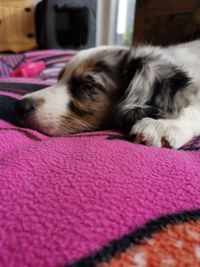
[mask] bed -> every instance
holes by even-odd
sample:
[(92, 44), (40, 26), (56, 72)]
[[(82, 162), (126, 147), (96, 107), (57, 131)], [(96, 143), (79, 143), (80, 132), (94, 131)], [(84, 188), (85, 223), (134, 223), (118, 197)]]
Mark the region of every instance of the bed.
[[(154, 267), (167, 266), (200, 266), (200, 137), (196, 138), (176, 151), (172, 149), (151, 147), (134, 144), (132, 138), (115, 131), (104, 131), (76, 134), (65, 137), (48, 137), (36, 131), (19, 127), (16, 119), (13, 105), (23, 94), (41, 89), (55, 82), (58, 74), (64, 63), (70, 60), (77, 52), (72, 51), (51, 50), (31, 52), (21, 54), (0, 56), (0, 202), (0, 266), (9, 267), (55, 267), (59, 266), (72, 267), (136, 267), (150, 266)], [(21, 63), (29, 61), (36, 62), (42, 60), (46, 63), (46, 68), (34, 78), (10, 78), (12, 71), (18, 68)]]

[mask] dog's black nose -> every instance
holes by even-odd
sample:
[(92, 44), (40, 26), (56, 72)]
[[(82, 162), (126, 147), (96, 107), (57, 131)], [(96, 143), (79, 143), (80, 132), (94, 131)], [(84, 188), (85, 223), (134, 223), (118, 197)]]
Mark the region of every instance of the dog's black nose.
[(15, 105), (15, 109), (17, 113), (17, 115), (21, 117), (28, 114), (29, 113), (34, 109), (33, 102), (33, 101), (27, 98), (28, 99), (24, 99), (16, 101)]

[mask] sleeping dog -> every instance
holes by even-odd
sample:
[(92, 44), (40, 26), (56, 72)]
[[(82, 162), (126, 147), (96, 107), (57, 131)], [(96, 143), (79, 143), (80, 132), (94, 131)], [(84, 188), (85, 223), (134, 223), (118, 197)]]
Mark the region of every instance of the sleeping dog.
[(136, 135), (136, 139), (149, 145), (158, 146), (169, 146), (177, 149), (195, 136), (200, 135), (200, 40), (168, 47), (140, 46), (130, 49), (119, 47), (97, 47), (79, 52), (65, 67), (61, 72), (57, 83), (40, 91), (25, 95), (21, 100), (16, 102), (16, 111), (19, 119), (24, 126), (32, 128), (51, 136), (63, 136), (69, 134), (102, 129), (117, 128), (131, 135)]

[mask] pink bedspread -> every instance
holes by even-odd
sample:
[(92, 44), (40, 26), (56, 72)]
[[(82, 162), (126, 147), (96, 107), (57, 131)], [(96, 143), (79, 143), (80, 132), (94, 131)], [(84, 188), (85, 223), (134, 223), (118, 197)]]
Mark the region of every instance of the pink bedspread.
[[(37, 82), (25, 83), (25, 80), (1, 80), (0, 87), (0, 206), (0, 267), (46, 267), (67, 266), (84, 257), (94, 255), (95, 251), (100, 251), (113, 240), (119, 240), (126, 234), (134, 236), (137, 230), (144, 227), (149, 220), (155, 220), (161, 216), (193, 210), (198, 218), (200, 204), (200, 150), (198, 138), (178, 151), (163, 148), (163, 149), (134, 144), (130, 139), (123, 136), (117, 132), (94, 132), (60, 138), (51, 138), (34, 131), (17, 127), (13, 104), (15, 99), (25, 92), (40, 89), (47, 84)], [(98, 266), (96, 264), (104, 261), (104, 249), (98, 259), (89, 263), (84, 261), (72, 266)], [(108, 261), (118, 251), (114, 249), (110, 258), (106, 256)], [(166, 266), (154, 264), (145, 266)], [(123, 267), (129, 266), (124, 263)]]

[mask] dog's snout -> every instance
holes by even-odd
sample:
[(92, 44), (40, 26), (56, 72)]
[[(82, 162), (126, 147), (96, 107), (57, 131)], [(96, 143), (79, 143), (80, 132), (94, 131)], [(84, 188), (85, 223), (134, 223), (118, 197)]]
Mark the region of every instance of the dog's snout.
[(28, 99), (24, 99), (16, 101), (15, 106), (16, 111), (18, 115), (19, 117), (20, 115), (20, 117), (25, 115), (29, 113), (34, 110), (33, 100), (32, 102), (32, 100), (27, 98)]

